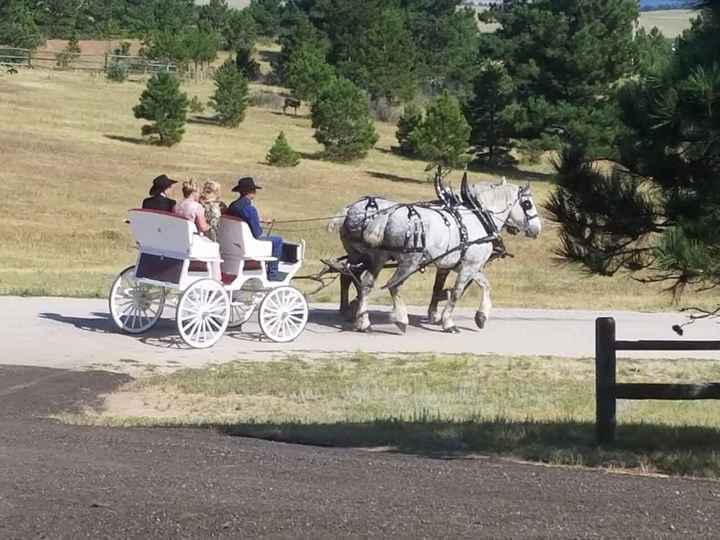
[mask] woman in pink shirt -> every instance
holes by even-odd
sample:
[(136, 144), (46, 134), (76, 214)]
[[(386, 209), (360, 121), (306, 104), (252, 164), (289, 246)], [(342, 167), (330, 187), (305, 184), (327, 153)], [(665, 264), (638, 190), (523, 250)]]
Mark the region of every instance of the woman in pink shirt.
[(197, 228), (198, 232), (203, 233), (207, 232), (209, 228), (205, 216), (205, 212), (203, 207), (199, 202), (199, 192), (198, 185), (191, 179), (184, 182), (182, 186), (183, 195), (186, 199), (175, 205), (173, 212), (174, 214), (194, 222)]

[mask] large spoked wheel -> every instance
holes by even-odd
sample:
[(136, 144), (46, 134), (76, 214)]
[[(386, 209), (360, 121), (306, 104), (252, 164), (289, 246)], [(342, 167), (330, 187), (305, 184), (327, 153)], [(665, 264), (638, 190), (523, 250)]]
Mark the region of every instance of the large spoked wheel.
[(305, 298), (296, 288), (284, 286), (272, 290), (267, 294), (260, 305), (259, 316), (259, 323), (263, 334), (274, 342), (283, 343), (293, 341), (303, 332), (308, 320), (308, 306)]
[(135, 267), (131, 266), (122, 271), (115, 280), (112, 286), (109, 297), (109, 307), (112, 318), (119, 329), (131, 334), (141, 334), (148, 331), (156, 325), (162, 315), (165, 304), (165, 288), (140, 283), (135, 276)]
[(179, 332), (185, 343), (194, 348), (208, 348), (214, 345), (222, 336), (228, 325), (230, 314), (230, 302), (228, 294), (220, 282), (210, 279), (202, 279), (189, 286), (182, 295), (178, 304), (176, 319)]

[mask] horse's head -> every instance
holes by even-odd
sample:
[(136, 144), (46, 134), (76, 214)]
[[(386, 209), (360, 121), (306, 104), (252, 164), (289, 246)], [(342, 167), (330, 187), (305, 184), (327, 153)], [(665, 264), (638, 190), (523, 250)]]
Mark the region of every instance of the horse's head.
[(524, 232), (525, 236), (532, 238), (537, 238), (542, 230), (542, 223), (535, 203), (533, 199), (529, 184), (522, 187), (512, 186), (517, 189), (515, 197), (515, 202), (512, 207), (506, 223), (519, 231)]
[(520, 186), (509, 184), (504, 180), (499, 184), (476, 184), (473, 188), (474, 193), (483, 206), (491, 212), (499, 229), (507, 228), (509, 232), (515, 234), (522, 231), (527, 237), (537, 238), (542, 230), (542, 223), (529, 186)]

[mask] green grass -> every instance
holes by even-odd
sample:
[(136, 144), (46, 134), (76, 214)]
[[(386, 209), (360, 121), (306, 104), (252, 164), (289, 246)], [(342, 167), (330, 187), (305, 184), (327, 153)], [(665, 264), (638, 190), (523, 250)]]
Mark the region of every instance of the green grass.
[[(105, 409), (78, 416), (62, 416), (65, 421), (96, 425), (129, 426), (189, 426), (218, 428), (230, 434), (317, 445), (352, 447), (382, 447), (394, 451), (421, 454), (486, 454), (565, 465), (579, 465), (720, 478), (720, 454), (716, 451), (720, 436), (720, 402), (619, 401), (618, 406), (618, 445), (601, 449), (594, 444), (594, 367), (592, 361), (554, 358), (513, 358), (489, 356), (357, 356), (310, 361), (296, 358), (267, 363), (235, 362), (205, 369), (189, 369), (139, 380), (107, 398)], [(617, 380), (627, 382), (698, 382), (720, 380), (720, 364), (715, 361), (688, 360), (674, 361), (620, 360)]]

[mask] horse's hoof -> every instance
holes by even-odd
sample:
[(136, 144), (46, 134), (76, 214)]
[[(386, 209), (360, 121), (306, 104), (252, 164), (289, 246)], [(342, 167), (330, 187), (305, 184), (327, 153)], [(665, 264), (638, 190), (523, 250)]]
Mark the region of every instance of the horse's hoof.
[(454, 334), (459, 334), (460, 332), (460, 330), (455, 326), (450, 327), (445, 329), (444, 330), (445, 333)]
[(407, 323), (395, 322), (396, 325), (402, 334), (406, 334), (408, 325)]
[(487, 322), (487, 318), (485, 314), (483, 313), (478, 312), (475, 316), (475, 320), (476, 324), (479, 329), (484, 329), (485, 326)]
[(369, 325), (365, 327), (357, 327), (356, 330), (360, 333), (371, 333), (373, 330), (372, 325)]

